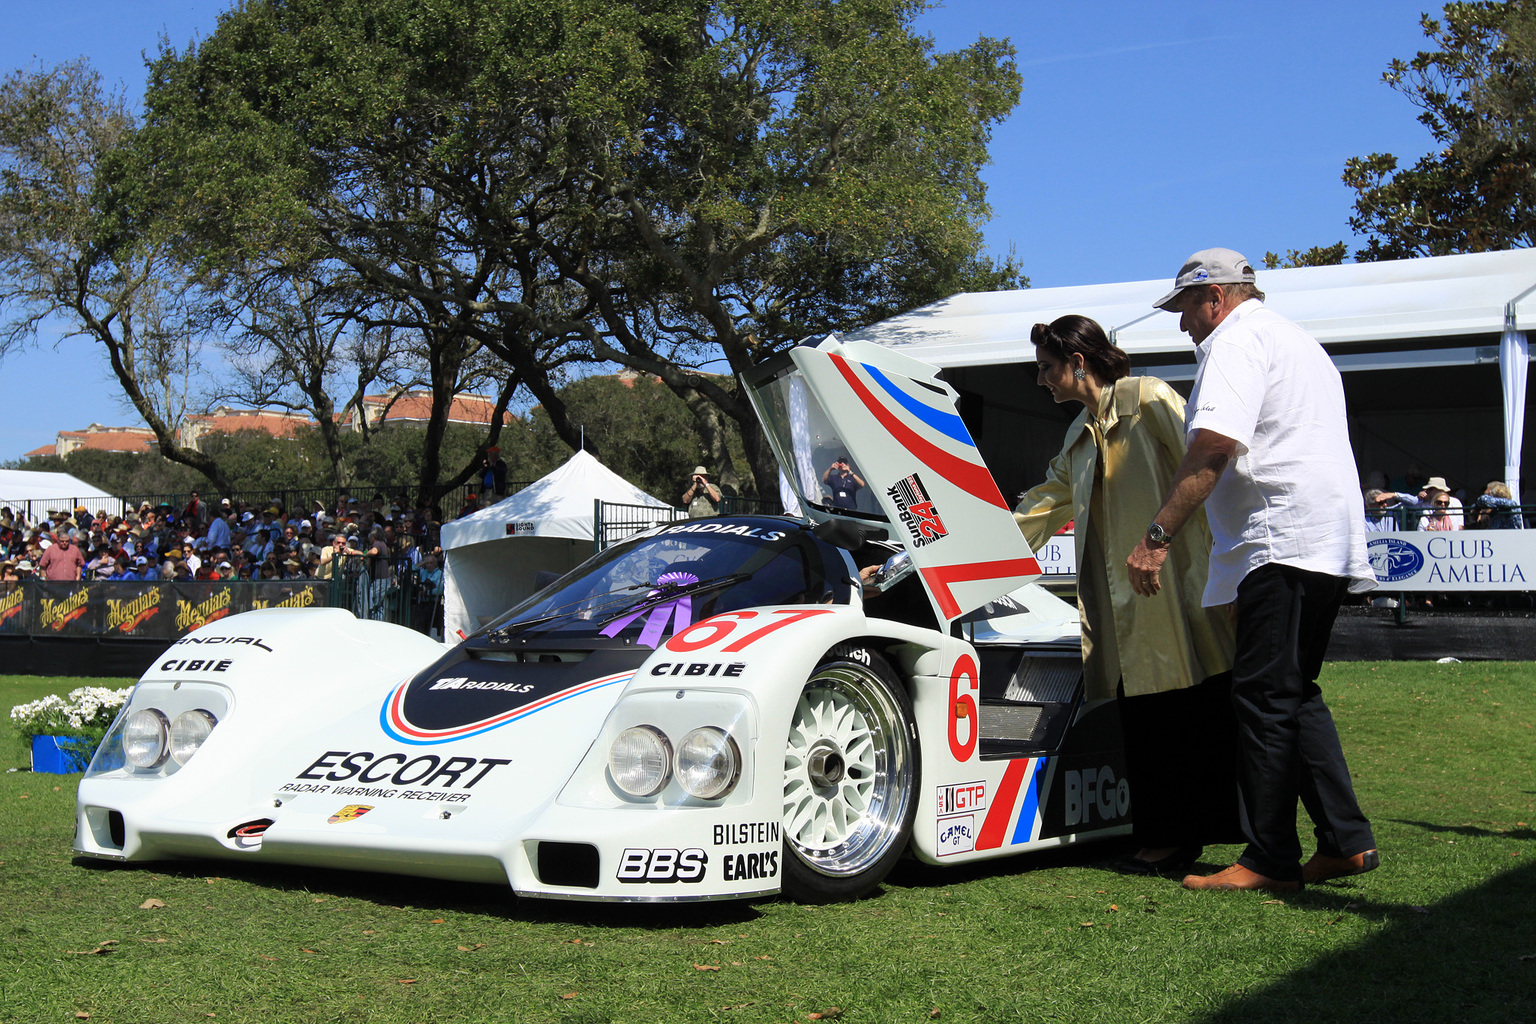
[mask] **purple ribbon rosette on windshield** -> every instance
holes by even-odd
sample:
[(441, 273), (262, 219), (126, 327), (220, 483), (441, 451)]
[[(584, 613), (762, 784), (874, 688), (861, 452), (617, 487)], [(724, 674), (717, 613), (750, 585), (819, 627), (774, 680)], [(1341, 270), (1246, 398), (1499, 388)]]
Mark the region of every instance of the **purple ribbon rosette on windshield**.
[[(600, 631), (600, 635), (611, 638), (642, 615), (648, 615), (638, 641), (642, 645), (653, 649), (658, 646), (666, 630), (668, 619), (673, 619), (673, 633), (686, 629), (692, 623), (692, 603), (690, 595), (685, 594), (647, 608), (643, 607), (616, 619)], [(676, 571), (663, 574), (655, 582), (658, 589), (650, 591), (641, 604), (663, 595), (667, 587), (685, 587), (699, 582), (698, 577), (688, 572)]]

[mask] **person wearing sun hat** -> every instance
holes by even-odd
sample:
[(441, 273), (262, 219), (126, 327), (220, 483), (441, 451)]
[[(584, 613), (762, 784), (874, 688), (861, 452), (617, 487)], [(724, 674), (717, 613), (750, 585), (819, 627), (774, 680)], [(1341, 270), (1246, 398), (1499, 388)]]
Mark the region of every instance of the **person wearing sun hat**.
[(1431, 476), (1420, 493), (1419, 506), (1429, 513), (1419, 520), (1416, 528), (1420, 531), (1454, 531), (1464, 529), (1464, 511), (1461, 501), (1451, 494), (1445, 477)]
[[(1234, 605), (1236, 638), (1232, 694), (1239, 727), (1240, 818), (1248, 846), (1235, 864), (1210, 876), (1189, 875), (1182, 884), (1196, 890), (1260, 889), (1278, 891), (1374, 869), (1380, 863), (1372, 830), (1355, 797), (1337, 731), (1316, 682), (1337, 611), (1347, 591), (1362, 592), (1376, 586), (1365, 548), (1364, 505), (1350, 442), (1341, 376), (1313, 336), (1264, 305), (1253, 268), (1238, 251), (1218, 247), (1195, 253), (1181, 266), (1172, 290), (1152, 305), (1180, 315), (1180, 327), (1194, 342), (1198, 371), (1187, 406), (1188, 448), (1157, 513), (1125, 564), (1133, 590), (1146, 599), (1156, 596), (1169, 541), (1202, 505), (1207, 511), (1213, 542), (1204, 606)], [(1304, 866), (1295, 822), (1299, 801), (1316, 824), (1317, 852)]]
[(682, 496), (682, 505), (688, 509), (690, 519), (717, 515), (722, 498), (720, 490), (708, 480), (708, 472), (705, 466), (698, 465), (693, 468), (689, 486)]

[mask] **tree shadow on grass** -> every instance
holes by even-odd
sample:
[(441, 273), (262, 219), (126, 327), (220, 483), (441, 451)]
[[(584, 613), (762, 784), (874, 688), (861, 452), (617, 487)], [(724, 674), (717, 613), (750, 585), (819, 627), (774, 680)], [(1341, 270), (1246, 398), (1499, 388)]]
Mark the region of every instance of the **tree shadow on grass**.
[(1431, 905), (1422, 907), (1371, 903), (1350, 886), (1316, 885), (1295, 899), (1339, 902), (1341, 912), (1365, 914), (1386, 922), (1383, 932), (1356, 947), (1319, 958), (1277, 983), (1255, 989), (1200, 1020), (1201, 1024), (1289, 1024), (1309, 1020), (1364, 1022), (1536, 1022), (1536, 870), (1536, 863), (1500, 874), (1478, 886)]
[(1439, 823), (1405, 819), (1391, 819), (1395, 823), (1421, 829), (1428, 832), (1443, 833), (1447, 832), (1470, 838), (1490, 838), (1524, 840), (1536, 840), (1536, 828), (1525, 827), (1506, 830), (1487, 829), (1471, 825), (1450, 825)]

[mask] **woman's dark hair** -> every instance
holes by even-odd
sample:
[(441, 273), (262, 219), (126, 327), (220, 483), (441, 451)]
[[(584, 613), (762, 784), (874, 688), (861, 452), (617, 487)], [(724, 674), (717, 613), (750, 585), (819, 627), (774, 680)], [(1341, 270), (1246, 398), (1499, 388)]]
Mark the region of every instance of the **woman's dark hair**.
[(1080, 315), (1068, 314), (1048, 324), (1037, 323), (1032, 327), (1031, 338), (1032, 343), (1063, 363), (1069, 363), (1071, 355), (1082, 354), (1087, 368), (1102, 383), (1107, 384), (1127, 376), (1130, 369), (1129, 357), (1125, 352), (1110, 342), (1102, 327), (1092, 319)]

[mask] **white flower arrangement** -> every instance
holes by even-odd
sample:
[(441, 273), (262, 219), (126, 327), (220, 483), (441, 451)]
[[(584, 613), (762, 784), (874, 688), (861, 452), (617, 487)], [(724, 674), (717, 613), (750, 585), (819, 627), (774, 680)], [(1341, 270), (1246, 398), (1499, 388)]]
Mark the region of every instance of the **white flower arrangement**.
[(79, 687), (69, 692), (67, 698), (53, 695), (12, 707), (10, 717), (13, 727), (27, 740), (39, 735), (62, 735), (90, 737), (99, 741), (127, 700), (132, 691), (132, 686), (115, 690), (102, 687)]

